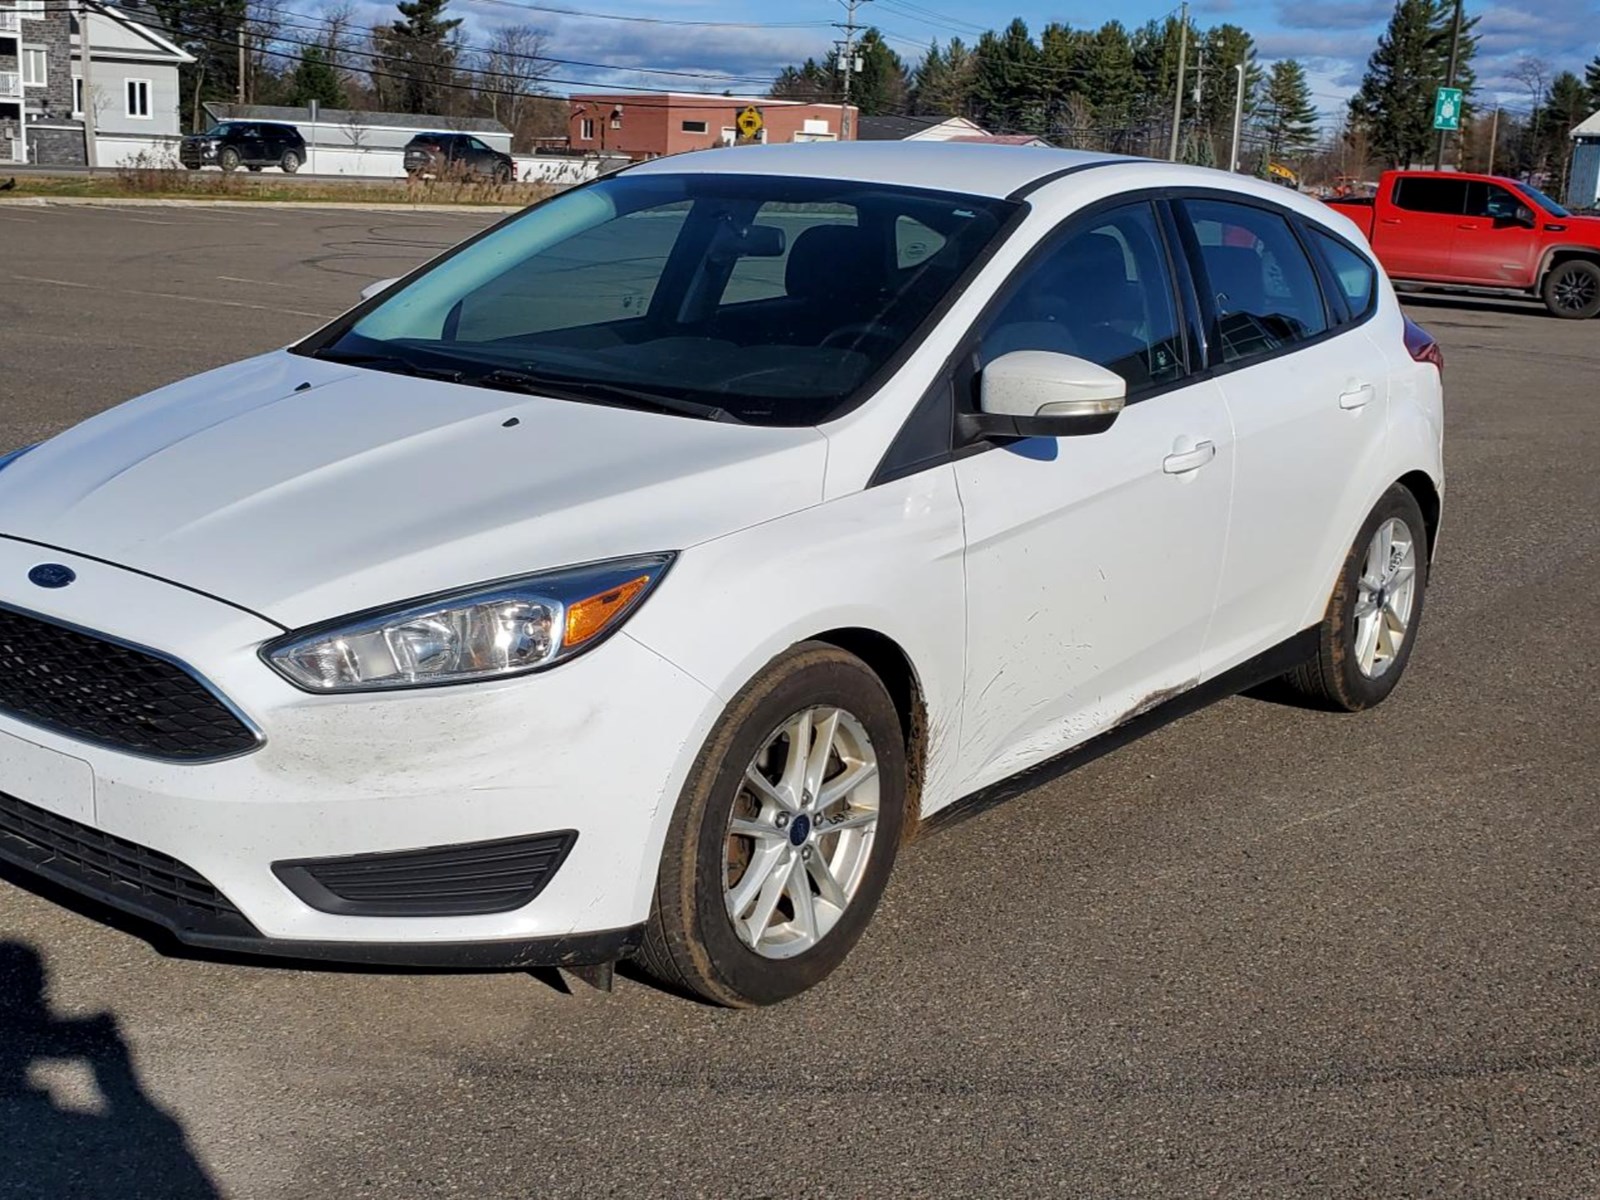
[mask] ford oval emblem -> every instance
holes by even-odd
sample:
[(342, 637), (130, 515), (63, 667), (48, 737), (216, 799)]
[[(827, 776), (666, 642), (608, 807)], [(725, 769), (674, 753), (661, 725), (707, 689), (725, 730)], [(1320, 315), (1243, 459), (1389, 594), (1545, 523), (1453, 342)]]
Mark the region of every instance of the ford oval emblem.
[(55, 589), (66, 587), (75, 581), (77, 577), (75, 572), (64, 564), (46, 563), (35, 566), (28, 574), (29, 580), (36, 585), (44, 588)]

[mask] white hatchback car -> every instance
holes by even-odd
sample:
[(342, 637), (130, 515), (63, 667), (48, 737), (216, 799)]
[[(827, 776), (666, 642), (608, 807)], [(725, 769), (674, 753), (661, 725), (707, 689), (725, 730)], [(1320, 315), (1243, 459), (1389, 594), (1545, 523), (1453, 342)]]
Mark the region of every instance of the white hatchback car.
[(296, 345), (165, 387), (7, 459), (0, 475), (0, 857), (210, 947), (379, 964), (600, 965), (633, 955), (667, 983), (729, 1005), (776, 1002), (826, 977), (860, 936), (916, 821), (1032, 770), (1051, 771), (1205, 702), (1278, 675), (1322, 706), (1360, 710), (1390, 693), (1412, 653), (1441, 507), (1442, 364), (1434, 342), (1409, 322), (1355, 227), (1323, 205), (1246, 178), (1151, 161), (985, 145), (842, 145), (739, 149), (656, 160), (555, 197), (441, 256)]

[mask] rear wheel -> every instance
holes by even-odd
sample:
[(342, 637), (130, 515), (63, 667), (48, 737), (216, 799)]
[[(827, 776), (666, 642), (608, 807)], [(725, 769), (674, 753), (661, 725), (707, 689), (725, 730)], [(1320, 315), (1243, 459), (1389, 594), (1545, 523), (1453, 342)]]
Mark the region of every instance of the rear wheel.
[(1569, 319), (1588, 319), (1600, 314), (1600, 264), (1580, 259), (1566, 261), (1552, 268), (1546, 276), (1542, 289), (1544, 303), (1553, 315)]
[(297, 172), (301, 164), (301, 159), (297, 152), (290, 150), (284, 152), (278, 164), (283, 172), (290, 174)]
[(236, 149), (226, 146), (219, 151), (218, 158), (218, 163), (223, 172), (234, 172), (241, 164), (241, 157)]
[(1316, 656), (1284, 677), (1290, 688), (1320, 707), (1353, 712), (1372, 707), (1385, 699), (1397, 684), (1410, 658), (1422, 612), (1428, 572), (1427, 533), (1421, 510), (1411, 492), (1398, 483), (1389, 489), (1369, 516), (1346, 558), (1319, 630), (1319, 646)]
[(495, 169), (493, 178), (496, 183), (502, 185), (509, 184), (512, 180), (512, 171), (511, 167), (501, 164)]
[(780, 658), (731, 702), (691, 772), (669, 831), (640, 961), (660, 981), (722, 1005), (745, 1006), (775, 1003), (817, 984), (839, 965), (867, 926), (888, 880), (903, 829), (907, 795), (904, 742), (898, 715), (880, 680), (862, 661), (830, 645), (808, 642)]

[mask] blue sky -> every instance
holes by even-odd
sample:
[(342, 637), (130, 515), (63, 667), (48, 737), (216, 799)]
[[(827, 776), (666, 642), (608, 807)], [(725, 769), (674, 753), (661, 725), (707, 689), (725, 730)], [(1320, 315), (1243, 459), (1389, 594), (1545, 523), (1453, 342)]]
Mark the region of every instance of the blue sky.
[[(467, 42), (481, 44), (496, 25), (533, 24), (549, 34), (548, 55), (634, 70), (562, 67), (558, 77), (580, 83), (666, 87), (688, 91), (759, 91), (781, 65), (824, 53), (838, 33), (830, 24), (844, 18), (841, 0), (778, 0), (765, 3), (711, 3), (704, 0), (451, 0), (450, 13), (468, 18)], [(1306, 65), (1323, 119), (1331, 125), (1356, 84), (1392, 9), (1392, 0), (1196, 0), (1191, 11), (1202, 26), (1232, 21), (1255, 35), (1263, 61), (1296, 56)], [(1600, 51), (1600, 0), (1468, 0), (1467, 11), (1480, 16), (1479, 81), (1486, 92), (1511, 107), (1528, 108), (1528, 92), (1511, 77), (1512, 64), (1527, 54), (1577, 72)], [(909, 63), (932, 38), (975, 40), (977, 32), (1021, 15), (1035, 33), (1052, 19), (1092, 28), (1115, 16), (1131, 27), (1175, 10), (1168, 0), (978, 2), (958, 0), (872, 0), (860, 6), (861, 20), (878, 25)], [(376, 0), (361, 0), (362, 15), (380, 19), (394, 11)], [(685, 73), (675, 76), (652, 74), (649, 67)], [(579, 13), (655, 20), (609, 20)], [(297, 0), (305, 12), (313, 0)]]

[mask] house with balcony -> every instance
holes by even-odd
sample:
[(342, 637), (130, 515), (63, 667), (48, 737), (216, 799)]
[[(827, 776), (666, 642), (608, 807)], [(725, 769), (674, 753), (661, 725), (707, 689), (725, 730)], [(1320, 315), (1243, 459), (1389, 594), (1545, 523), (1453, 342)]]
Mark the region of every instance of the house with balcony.
[[(179, 136), (178, 67), (193, 58), (167, 38), (141, 9), (84, 1), (71, 7), (62, 0), (0, 0), (0, 161), (69, 165), (86, 163), (85, 105), (90, 104), (97, 128), (96, 164), (113, 166), (138, 152), (158, 152)], [(87, 95), (83, 82), (81, 11), (90, 32), (90, 85)]]

